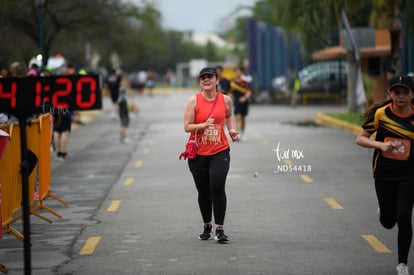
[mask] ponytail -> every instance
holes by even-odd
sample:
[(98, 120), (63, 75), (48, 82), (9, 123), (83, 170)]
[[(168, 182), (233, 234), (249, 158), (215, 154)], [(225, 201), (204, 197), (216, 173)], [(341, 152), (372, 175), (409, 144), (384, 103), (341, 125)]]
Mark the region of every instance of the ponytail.
[(366, 119), (371, 116), (376, 112), (376, 110), (382, 107), (391, 103), (392, 103), (392, 99), (390, 98), (388, 99), (386, 99), (369, 107), (367, 111), (364, 113), (363, 118)]

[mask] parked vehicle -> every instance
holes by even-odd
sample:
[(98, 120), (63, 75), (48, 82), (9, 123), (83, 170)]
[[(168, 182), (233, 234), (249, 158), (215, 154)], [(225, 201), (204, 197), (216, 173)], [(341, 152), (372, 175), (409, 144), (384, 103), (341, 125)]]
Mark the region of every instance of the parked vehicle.
[[(348, 66), (346, 62), (342, 61), (327, 61), (323, 62), (319, 62), (308, 65), (298, 72), (298, 74), (300, 81), (300, 88), (299, 93), (339, 93), (346, 88), (347, 82)], [(288, 93), (288, 89), (287, 85), (286, 76), (281, 76), (274, 78), (272, 82), (273, 92), (278, 93)]]

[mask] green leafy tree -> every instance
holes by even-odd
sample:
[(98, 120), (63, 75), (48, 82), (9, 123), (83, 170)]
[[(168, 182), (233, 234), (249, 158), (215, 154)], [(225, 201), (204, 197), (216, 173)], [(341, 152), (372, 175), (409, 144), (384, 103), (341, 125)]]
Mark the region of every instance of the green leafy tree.
[(160, 23), (162, 15), (158, 10), (154, 1), (148, 0), (142, 0), (135, 5), (128, 1), (110, 0), (18, 0), (0, 0), (0, 34), (2, 38), (0, 45), (0, 64), (4, 66), (14, 61), (28, 62), (30, 58), (40, 53), (42, 47), (44, 52), (44, 60), (58, 53), (62, 55), (73, 65), (87, 66), (91, 65), (89, 52), (99, 57), (99, 66), (113, 67), (113, 56), (117, 56), (123, 69), (127, 71), (134, 71), (140, 69), (149, 69), (160, 72), (164, 72), (169, 68), (174, 69), (177, 63), (186, 62), (194, 58), (203, 58), (211, 60), (223, 60), (226, 52), (222, 50), (218, 51), (217, 47), (211, 43), (206, 46), (200, 46), (191, 41), (191, 33), (163, 30)]
[[(136, 52), (149, 52), (148, 48), (159, 48), (161, 43), (157, 38), (162, 31), (160, 25), (160, 14), (151, 4), (144, 1), (141, 8), (115, 0), (74, 0), (70, 1), (62, 0), (51, 0), (37, 1), (31, 0), (9, 1), (1, 1), (0, 10), (0, 24), (3, 41), (9, 41), (16, 44), (1, 43), (2, 61), (11, 62), (8, 57), (17, 58), (26, 60), (35, 54), (40, 52), (41, 42), (43, 40), (44, 61), (53, 51), (58, 51), (77, 63), (84, 63), (84, 48), (87, 41), (103, 56), (109, 56), (112, 51), (128, 52), (132, 46)], [(39, 17), (41, 20), (41, 29), (39, 29)], [(144, 49), (144, 51), (137, 51), (137, 49)], [(145, 36), (149, 39), (141, 39)], [(15, 45), (19, 46), (17, 51)]]

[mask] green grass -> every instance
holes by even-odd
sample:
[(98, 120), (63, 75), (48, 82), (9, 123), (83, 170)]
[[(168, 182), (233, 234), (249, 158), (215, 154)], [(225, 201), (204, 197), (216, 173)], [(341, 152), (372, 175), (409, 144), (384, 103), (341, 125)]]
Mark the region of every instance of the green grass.
[(359, 113), (355, 112), (349, 112), (345, 113), (331, 113), (325, 114), (332, 117), (338, 119), (345, 121), (352, 124), (359, 125), (359, 126), (362, 125), (363, 121), (361, 118), (363, 116)]

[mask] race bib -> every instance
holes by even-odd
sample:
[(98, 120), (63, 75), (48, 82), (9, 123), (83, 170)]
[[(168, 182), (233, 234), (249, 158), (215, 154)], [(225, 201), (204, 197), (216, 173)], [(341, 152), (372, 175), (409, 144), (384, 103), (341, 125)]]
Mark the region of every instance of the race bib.
[(204, 131), (202, 137), (202, 141), (204, 144), (209, 143), (219, 143), (221, 139), (221, 125), (219, 124), (214, 124), (204, 129)]
[(407, 139), (402, 139), (389, 137), (385, 137), (384, 142), (388, 142), (389, 141), (393, 143), (395, 147), (391, 152), (382, 152), (382, 156), (386, 158), (398, 160), (408, 160), (410, 153), (410, 151), (411, 141)]

